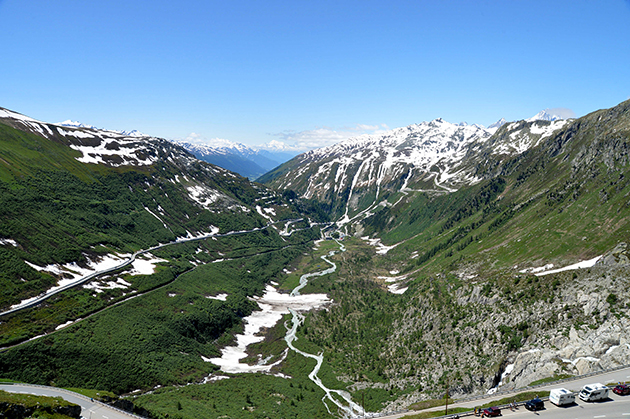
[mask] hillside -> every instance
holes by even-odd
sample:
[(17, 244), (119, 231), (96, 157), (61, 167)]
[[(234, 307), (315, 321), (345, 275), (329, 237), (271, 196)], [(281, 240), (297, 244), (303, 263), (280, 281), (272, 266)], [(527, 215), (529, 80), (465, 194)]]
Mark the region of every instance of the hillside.
[[(199, 161), (180, 147), (162, 139), (133, 136), (90, 128), (75, 128), (45, 123), (8, 110), (0, 109), (0, 277), (0, 312), (96, 272), (121, 263), (139, 250), (170, 244), (138, 256), (133, 264), (93, 279), (51, 297), (37, 306), (2, 316), (0, 324), (0, 347), (18, 346), (0, 353), (0, 375), (37, 383), (106, 388), (120, 392), (142, 387), (199, 379), (217, 367), (203, 361), (199, 353), (209, 356), (231, 340), (232, 333), (242, 327), (243, 317), (259, 308), (247, 298), (262, 293), (270, 279), (300, 253), (317, 232), (304, 218), (306, 206), (224, 169)], [(300, 230), (291, 235), (283, 233), (289, 225)], [(94, 367), (94, 359), (103, 359), (101, 367)]]
[[(450, 382), (453, 395), (486, 391), (501, 381), (504, 386), (524, 385), (541, 378), (583, 373), (626, 363), (630, 356), (628, 266), (625, 242), (630, 241), (628, 163), (628, 145), (630, 141), (630, 101), (571, 121), (523, 121), (504, 124), (493, 134), (465, 135), (464, 128), (438, 120), (398, 130), (379, 137), (364, 137), (300, 156), (268, 175), (269, 184), (293, 188), (304, 196), (315, 196), (331, 208), (344, 232), (354, 235), (336, 284), (337, 289), (326, 287), (340, 304), (330, 311), (314, 313), (307, 322), (308, 338), (329, 354), (338, 374), (354, 389), (397, 389), (403, 393), (391, 406), (403, 407)], [(411, 159), (413, 147), (431, 151)], [(378, 289), (389, 291), (391, 296), (380, 295)]]
[[(0, 375), (28, 381), (105, 389), (127, 394), (127, 398), (157, 417), (263, 416), (310, 418), (345, 417), (412, 406), (416, 402), (442, 396), (446, 389), (456, 397), (523, 386), (540, 379), (569, 376), (621, 365), (630, 360), (630, 227), (629, 182), (630, 101), (574, 120), (508, 122), (492, 129), (437, 120), (391, 131), (376, 137), (365, 136), (302, 155), (267, 175), (270, 184), (284, 189), (273, 190), (195, 159), (180, 148), (157, 139), (113, 137), (120, 134), (65, 128), (6, 116), (2, 130), (2, 186), (9, 210), (3, 210), (0, 250), (11, 256), (15, 266), (5, 281), (17, 294), (4, 296), (4, 307), (47, 289), (57, 281), (105, 259), (186, 237), (201, 240), (171, 244), (142, 257), (152, 269), (127, 268), (52, 298), (42, 305), (1, 318), (2, 346), (19, 345), (0, 352)], [(289, 315), (285, 305), (306, 274), (310, 280), (297, 294), (322, 302), (326, 309)], [(284, 310), (253, 339), (245, 330), (272, 310)], [(239, 341), (252, 338), (238, 372), (228, 358)], [(322, 229), (324, 241), (315, 222), (325, 221), (327, 212), (337, 224)], [(120, 158), (109, 156), (114, 138), (119, 148), (129, 148)]]

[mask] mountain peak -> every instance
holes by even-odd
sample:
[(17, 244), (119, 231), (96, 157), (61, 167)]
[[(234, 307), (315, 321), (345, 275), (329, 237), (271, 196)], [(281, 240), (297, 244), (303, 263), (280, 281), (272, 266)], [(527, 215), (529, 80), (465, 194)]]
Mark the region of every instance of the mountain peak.
[(116, 131), (114, 132), (119, 132), (120, 134), (131, 137), (145, 137), (149, 136), (137, 130), (132, 130), (130, 131)]
[(80, 128), (97, 129), (95, 126), (89, 125), (84, 124), (78, 121), (73, 121), (69, 119), (62, 122), (55, 124), (56, 125), (64, 126), (69, 127)]
[(548, 112), (548, 109), (546, 109), (541, 111), (534, 116), (525, 120), (528, 122), (539, 121), (541, 120), (544, 121), (551, 121), (562, 120), (563, 118), (559, 116), (552, 114)]
[(488, 129), (491, 129), (496, 128), (496, 130), (508, 122), (504, 119), (506, 118), (501, 118), (501, 119), (494, 123), (489, 126), (488, 125)]

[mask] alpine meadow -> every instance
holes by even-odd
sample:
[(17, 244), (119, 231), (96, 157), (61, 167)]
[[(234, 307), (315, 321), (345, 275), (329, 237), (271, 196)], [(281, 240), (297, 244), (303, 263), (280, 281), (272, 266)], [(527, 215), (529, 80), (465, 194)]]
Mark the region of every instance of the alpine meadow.
[[(148, 418), (303, 418), (356, 417), (394, 411), (415, 411), (444, 403), (444, 395), (462, 398), (596, 372), (628, 364), (630, 335), (630, 101), (574, 119), (544, 118), (507, 122), (488, 128), (477, 125), (452, 124), (441, 119), (354, 138), (298, 155), (254, 181), (196, 158), (177, 143), (149, 136), (43, 122), (6, 109), (0, 108), (0, 376), (7, 381), (69, 388)], [(79, 416), (66, 409), (53, 417)], [(5, 406), (26, 403), (15, 399)]]

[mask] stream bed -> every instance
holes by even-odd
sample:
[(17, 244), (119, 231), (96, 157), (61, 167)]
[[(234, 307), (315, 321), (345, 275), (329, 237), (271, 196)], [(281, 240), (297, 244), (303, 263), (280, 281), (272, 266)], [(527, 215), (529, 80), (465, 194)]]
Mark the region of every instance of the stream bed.
[[(326, 269), (318, 272), (305, 274), (300, 277), (299, 284), (290, 294), (281, 294), (273, 286), (268, 285), (263, 296), (254, 299), (262, 309), (245, 318), (245, 328), (244, 333), (236, 336), (237, 345), (223, 348), (221, 358), (203, 359), (220, 366), (222, 371), (228, 373), (261, 372), (269, 372), (272, 367), (283, 361), (284, 357), (272, 364), (267, 364), (264, 359), (257, 365), (240, 364), (239, 360), (247, 356), (246, 349), (248, 345), (264, 340), (258, 334), (263, 327), (273, 327), (286, 314), (290, 313), (292, 317), (290, 321), (291, 325), (285, 324), (287, 332), (284, 338), (289, 349), (305, 357), (316, 360), (316, 366), (309, 375), (310, 379), (326, 393), (321, 400), (332, 415), (340, 413), (346, 418), (354, 418), (365, 415), (363, 408), (353, 401), (349, 392), (327, 388), (318, 376), (319, 371), (324, 361), (323, 353), (311, 354), (296, 348), (294, 344), (297, 340), (297, 330), (304, 320), (303, 312), (322, 307), (332, 302), (326, 294), (300, 294), (300, 290), (306, 286), (310, 278), (324, 276), (335, 272), (338, 266), (328, 258), (339, 251), (331, 251), (326, 255), (322, 255), (321, 259), (331, 266)], [(342, 243), (337, 241), (342, 252), (346, 250)], [(338, 412), (333, 410), (335, 405)]]

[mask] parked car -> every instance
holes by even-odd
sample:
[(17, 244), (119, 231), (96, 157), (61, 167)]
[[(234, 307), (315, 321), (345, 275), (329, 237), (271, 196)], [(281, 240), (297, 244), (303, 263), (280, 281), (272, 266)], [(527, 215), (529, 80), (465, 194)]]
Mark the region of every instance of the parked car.
[(531, 411), (536, 411), (545, 409), (544, 408), (544, 403), (541, 399), (537, 398), (533, 398), (535, 399), (530, 400), (525, 403), (525, 408)]
[(484, 409), (482, 412), (483, 416), (487, 416), (492, 417), (499, 416), (501, 415), (501, 411), (499, 408), (495, 407), (491, 407)]
[(620, 384), (616, 386), (615, 386), (612, 391), (616, 394), (621, 395), (626, 395), (630, 394), (630, 386), (629, 386), (625, 384)]

